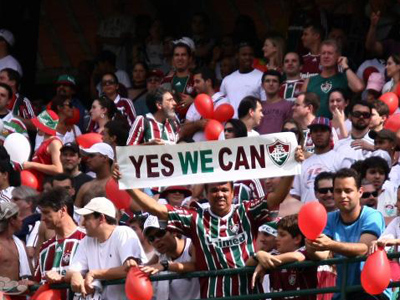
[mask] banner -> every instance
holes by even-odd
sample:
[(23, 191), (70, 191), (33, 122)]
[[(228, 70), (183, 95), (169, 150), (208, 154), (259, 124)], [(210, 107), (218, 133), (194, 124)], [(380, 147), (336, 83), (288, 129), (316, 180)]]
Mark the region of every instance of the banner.
[(286, 132), (252, 137), (229, 139), (230, 140), (187, 143), (175, 145), (131, 146), (117, 147), (116, 154), (122, 177), (119, 181), (119, 188), (123, 189), (195, 184), (228, 181), (295, 175), (300, 173), (301, 165), (295, 161), (294, 155), (297, 142), (294, 133)]

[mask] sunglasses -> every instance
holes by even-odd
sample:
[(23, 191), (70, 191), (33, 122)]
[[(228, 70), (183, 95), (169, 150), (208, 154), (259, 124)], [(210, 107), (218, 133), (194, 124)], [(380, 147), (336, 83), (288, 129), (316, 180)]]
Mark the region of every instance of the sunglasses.
[(224, 131), (225, 132), (229, 133), (233, 133), (234, 132), (233, 128), (225, 128)]
[(329, 192), (333, 193), (333, 187), (328, 187), (330, 188), (321, 188), (317, 189), (317, 192), (321, 194), (327, 194)]
[(365, 119), (369, 119), (371, 117), (371, 113), (367, 112), (365, 112), (355, 111), (351, 113), (352, 115), (353, 116), (357, 118), (360, 118), (361, 116)]
[(373, 191), (375, 192), (364, 192), (361, 197), (365, 199), (365, 198), (369, 198), (370, 196), (377, 197), (378, 195), (378, 191)]
[(295, 128), (290, 129), (284, 128), (283, 127), (282, 132), (293, 132), (293, 133), (297, 134), (300, 132)]
[(107, 86), (116, 84), (116, 82), (112, 80), (106, 80), (101, 82), (102, 86)]
[(150, 243), (152, 243), (157, 239), (159, 239), (165, 236), (166, 232), (166, 230), (159, 230), (153, 235), (149, 235), (147, 238)]

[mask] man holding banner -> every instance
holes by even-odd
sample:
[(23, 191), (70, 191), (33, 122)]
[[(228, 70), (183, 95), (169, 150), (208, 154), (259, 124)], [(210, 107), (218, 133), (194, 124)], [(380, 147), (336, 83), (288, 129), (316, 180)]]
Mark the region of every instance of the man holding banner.
[[(240, 204), (232, 204), (234, 194), (232, 181), (224, 182), (207, 182), (205, 187), (210, 207), (206, 208), (199, 207), (179, 208), (161, 204), (138, 189), (129, 189), (128, 192), (134, 201), (145, 211), (156, 216), (161, 220), (167, 220), (169, 229), (191, 238), (196, 250), (196, 266), (198, 270), (212, 270), (244, 267), (247, 259), (255, 254), (255, 243), (259, 226), (274, 218), (274, 212), (285, 198), (289, 191), (293, 180), (293, 176), (283, 177), (275, 191), (263, 198), (250, 201), (245, 201)], [(255, 290), (251, 290), (251, 274), (242, 274), (204, 278), (200, 278), (201, 298), (227, 297), (235, 295), (256, 293), (260, 291), (260, 285)], [(301, 162), (304, 158), (301, 147), (297, 147), (295, 151), (291, 150), (291, 154), (295, 153), (296, 160)], [(117, 168), (114, 173), (116, 177), (122, 177), (120, 172)], [(121, 157), (120, 164), (124, 161), (120, 150), (116, 148)], [(214, 181), (227, 177), (214, 177)], [(202, 146), (211, 145), (211, 143), (204, 142)], [(125, 183), (120, 183), (121, 187), (126, 187)], [(295, 164), (293, 169), (299, 166)], [(123, 174), (125, 166), (121, 170)]]

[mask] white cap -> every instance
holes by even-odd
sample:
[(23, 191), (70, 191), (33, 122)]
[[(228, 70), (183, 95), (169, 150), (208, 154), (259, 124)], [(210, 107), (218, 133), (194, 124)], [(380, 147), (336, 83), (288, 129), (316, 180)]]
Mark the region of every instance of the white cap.
[(0, 29), (0, 37), (2, 37), (11, 47), (13, 46), (15, 42), (14, 35), (9, 30), (5, 29)]
[(159, 221), (157, 217), (152, 215), (149, 215), (146, 220), (144, 224), (143, 234), (146, 235), (146, 231), (148, 228), (165, 229), (167, 224), (166, 225), (166, 221)]
[(115, 219), (116, 217), (116, 209), (113, 203), (108, 199), (104, 197), (96, 197), (89, 201), (89, 203), (82, 208), (75, 211), (78, 215), (87, 215), (91, 214), (95, 212), (103, 214)]
[(179, 43), (187, 45), (191, 50), (193, 53), (195, 50), (195, 44), (193, 40), (191, 38), (187, 37), (182, 37), (181, 39), (175, 40), (173, 42), (174, 45), (179, 44)]
[(112, 148), (109, 144), (105, 143), (95, 143), (97, 144), (93, 144), (90, 148), (81, 150), (84, 156), (85, 155), (96, 154), (96, 153), (101, 154), (106, 156), (112, 160), (114, 160), (114, 152)]

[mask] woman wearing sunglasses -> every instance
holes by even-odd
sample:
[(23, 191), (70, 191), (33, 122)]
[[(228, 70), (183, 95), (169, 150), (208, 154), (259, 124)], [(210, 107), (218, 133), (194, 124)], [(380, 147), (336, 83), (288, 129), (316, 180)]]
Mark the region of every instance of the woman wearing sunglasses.
[[(76, 137), (82, 134), (78, 126), (71, 124), (68, 120), (73, 117), (73, 106), (70, 98), (64, 96), (58, 95), (52, 99), (51, 104), (51, 109), (58, 115), (59, 119), (58, 124), (56, 128), (56, 135), (64, 144), (75, 141)], [(37, 134), (35, 142), (35, 150), (40, 146), (43, 141), (44, 137), (45, 136)]]
[(297, 141), (299, 145), (304, 146), (304, 136), (303, 132), (300, 127), (299, 123), (298, 123), (293, 119), (289, 119), (285, 121), (284, 122), (282, 128), (282, 132), (293, 132), (296, 136)]
[(247, 137), (247, 129), (244, 123), (238, 119), (231, 119), (226, 122), (224, 129), (224, 135), (225, 139), (229, 139), (243, 137)]

